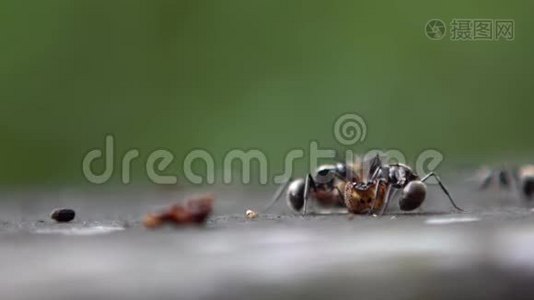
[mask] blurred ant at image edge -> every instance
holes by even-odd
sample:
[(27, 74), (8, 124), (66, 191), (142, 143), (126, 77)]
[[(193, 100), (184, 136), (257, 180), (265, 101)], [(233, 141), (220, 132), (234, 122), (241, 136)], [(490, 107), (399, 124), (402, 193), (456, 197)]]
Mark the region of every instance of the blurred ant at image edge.
[(478, 181), (478, 186), (479, 190), (486, 190), (493, 186), (497, 187), (498, 189), (511, 190), (516, 193), (517, 197), (527, 200), (531, 200), (534, 195), (534, 165), (530, 164), (525, 164), (515, 167), (503, 166), (498, 168), (482, 167), (475, 176), (476, 181)]

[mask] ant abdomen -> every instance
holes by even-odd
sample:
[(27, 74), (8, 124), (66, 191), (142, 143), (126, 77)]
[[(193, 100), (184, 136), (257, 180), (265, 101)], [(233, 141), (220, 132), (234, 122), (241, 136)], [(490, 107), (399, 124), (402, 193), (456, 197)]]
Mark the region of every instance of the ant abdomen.
[(426, 187), (424, 183), (418, 180), (415, 180), (410, 182), (403, 188), (402, 193), (402, 197), (399, 203), (401, 210), (406, 211), (411, 211), (417, 209), (422, 203), (425, 199), (426, 195)]
[(519, 183), (522, 190), (523, 194), (529, 201), (534, 194), (534, 166), (530, 165), (528, 165), (519, 169), (518, 175), (519, 177), (520, 182)]
[(534, 178), (529, 178), (525, 180), (523, 180), (522, 187), (523, 193), (526, 197), (527, 199), (531, 199), (534, 194)]
[(292, 210), (297, 211), (297, 212), (301, 210), (304, 204), (305, 179), (295, 179), (289, 186), (287, 192), (287, 198), (288, 206), (290, 206)]

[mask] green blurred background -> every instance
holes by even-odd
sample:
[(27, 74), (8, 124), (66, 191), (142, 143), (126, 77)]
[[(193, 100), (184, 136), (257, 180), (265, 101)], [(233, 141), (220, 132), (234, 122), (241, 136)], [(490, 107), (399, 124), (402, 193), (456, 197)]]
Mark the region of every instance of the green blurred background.
[[(376, 147), (401, 149), (410, 159), (425, 148), (434, 148), (444, 153), (447, 162), (461, 161), (484, 162), (509, 155), (528, 158), (534, 148), (534, 141), (531, 137), (534, 85), (534, 2), (530, 1), (322, 1), (262, 0), (195, 1), (3, 0), (0, 4), (0, 138), (0, 179), (3, 185), (84, 183), (80, 162), (87, 151), (96, 147), (103, 148), (105, 134), (115, 135), (118, 156), (131, 148), (139, 148), (143, 159), (154, 149), (167, 148), (177, 156), (170, 171), (179, 174), (184, 156), (193, 149), (206, 149), (216, 157), (219, 168), (225, 152), (235, 148), (262, 150), (268, 155), (272, 174), (281, 172), (286, 151), (295, 148), (307, 148), (311, 138), (319, 141), (322, 148), (341, 148), (332, 135), (334, 119), (345, 112), (356, 112), (365, 118), (368, 128), (367, 139), (353, 148), (358, 151)], [(423, 34), (426, 21), (438, 17), (448, 24), (454, 18), (515, 19), (515, 41), (453, 42), (448, 37), (439, 41), (431, 41)], [(141, 160), (134, 164), (133, 182), (144, 182), (144, 164)], [(120, 173), (116, 172), (112, 182), (119, 183)]]

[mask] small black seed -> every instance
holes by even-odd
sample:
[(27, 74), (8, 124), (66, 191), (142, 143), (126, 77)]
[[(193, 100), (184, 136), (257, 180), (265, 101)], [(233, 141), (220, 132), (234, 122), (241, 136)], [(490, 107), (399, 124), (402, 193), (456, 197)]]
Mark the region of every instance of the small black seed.
[(75, 211), (71, 209), (56, 209), (51, 213), (50, 217), (57, 222), (63, 223), (64, 222), (68, 222), (72, 221), (75, 217)]

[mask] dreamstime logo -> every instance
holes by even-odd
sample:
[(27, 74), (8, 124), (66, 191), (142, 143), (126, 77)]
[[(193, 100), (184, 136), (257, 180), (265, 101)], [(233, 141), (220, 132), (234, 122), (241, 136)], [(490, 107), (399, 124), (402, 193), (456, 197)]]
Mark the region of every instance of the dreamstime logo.
[[(295, 176), (293, 169), (295, 161), (308, 158), (310, 174), (317, 169), (321, 160), (326, 159), (333, 160), (340, 157), (336, 151), (331, 149), (320, 149), (317, 141), (312, 140), (306, 149), (290, 149), (285, 156), (283, 173), (275, 175), (269, 180), (269, 160), (262, 150), (256, 149), (246, 151), (241, 149), (233, 149), (227, 152), (222, 161), (222, 182), (228, 184), (235, 182), (236, 174), (240, 171), (241, 183), (246, 184), (251, 183), (252, 165), (257, 166), (257, 177), (259, 184), (267, 184), (271, 183), (280, 184), (286, 182)], [(108, 182), (115, 172), (117, 166), (115, 162), (117, 154), (115, 147), (116, 140), (114, 136), (110, 134), (105, 137), (104, 152), (99, 148), (92, 149), (85, 154), (82, 161), (82, 171), (85, 178), (93, 184), (102, 184)], [(196, 149), (189, 152), (182, 160), (183, 177), (191, 184), (214, 184), (216, 176), (215, 157), (205, 149)], [(337, 118), (334, 123), (333, 134), (337, 142), (344, 146), (353, 146), (365, 140), (367, 133), (367, 125), (364, 119), (360, 115), (353, 113), (347, 113)], [(169, 174), (168, 170), (175, 159), (175, 155), (167, 149), (159, 149), (149, 153), (145, 161), (143, 161), (148, 179), (156, 184), (177, 184), (179, 175)], [(366, 161), (377, 155), (386, 158), (385, 163), (406, 163), (406, 157), (399, 149), (372, 149), (363, 154), (357, 154), (350, 150), (346, 150), (344, 154), (345, 162)], [(435, 170), (443, 160), (443, 156), (438, 150), (428, 149), (421, 152), (415, 159), (414, 171), (421, 175)], [(139, 164), (141, 154), (138, 149), (132, 148), (120, 156), (120, 166), (121, 180), (123, 184), (131, 184), (131, 174), (132, 164)], [(99, 173), (94, 173), (93, 164), (99, 161), (104, 161), (104, 169)], [(205, 171), (201, 174), (195, 173), (193, 166), (196, 162), (205, 166)], [(241, 169), (235, 169), (237, 164)]]
[(364, 142), (367, 132), (367, 126), (363, 118), (356, 114), (349, 113), (343, 115), (337, 119), (334, 125), (334, 136), (337, 142), (341, 144), (346, 146), (353, 145), (359, 142)]

